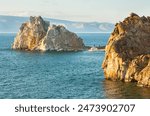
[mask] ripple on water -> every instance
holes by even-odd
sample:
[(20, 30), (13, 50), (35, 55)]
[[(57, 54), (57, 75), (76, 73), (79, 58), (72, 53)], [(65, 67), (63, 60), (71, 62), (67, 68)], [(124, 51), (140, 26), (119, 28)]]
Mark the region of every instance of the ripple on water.
[[(107, 98), (150, 98), (150, 91), (146, 88), (140, 88), (136, 86), (136, 84), (109, 81), (104, 79), (103, 70), (102, 72), (101, 66), (104, 56), (104, 52), (90, 52), (86, 51), (78, 52), (58, 52), (60, 53), (52, 52), (41, 53), (39, 52), (28, 52), (11, 50), (11, 45), (13, 41), (14, 35), (8, 35), (10, 34), (4, 36), (0, 34), (0, 81), (0, 98), (32, 98), (30, 99), (41, 98), (47, 99), (52, 98), (66, 98), (71, 99), (69, 98), (76, 99), (74, 98), (82, 99), (86, 98), (88, 99), (97, 98), (95, 99), (102, 98), (100, 99)], [(100, 42), (105, 45), (107, 41), (106, 37), (110, 35), (101, 34), (103, 35), (95, 34), (97, 35), (83, 34), (79, 34), (84, 40), (87, 45), (96, 45)]]

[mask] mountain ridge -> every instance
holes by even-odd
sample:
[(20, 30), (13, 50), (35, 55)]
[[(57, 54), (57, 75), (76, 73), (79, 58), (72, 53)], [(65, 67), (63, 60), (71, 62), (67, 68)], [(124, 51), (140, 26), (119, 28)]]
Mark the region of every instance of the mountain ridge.
[[(45, 20), (50, 21), (51, 26), (52, 25), (54, 24), (58, 25), (62, 25), (64, 26), (69, 30), (75, 32), (83, 33), (83, 32), (87, 33), (85, 32), (98, 32), (96, 33), (101, 32), (112, 32), (114, 28), (114, 24), (113, 23), (105, 22), (86, 22), (80, 21), (82, 22), (74, 21), (65, 20), (49, 18), (44, 18)], [(18, 32), (19, 28), (20, 28), (21, 24), (27, 21), (29, 21), (29, 17), (14, 16), (4, 15), (0, 15), (0, 32)]]

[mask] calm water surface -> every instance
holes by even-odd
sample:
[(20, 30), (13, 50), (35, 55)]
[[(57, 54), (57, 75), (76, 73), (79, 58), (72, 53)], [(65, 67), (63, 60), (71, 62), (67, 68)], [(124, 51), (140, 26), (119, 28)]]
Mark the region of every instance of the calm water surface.
[[(39, 52), (31, 52), (17, 51), (11, 50), (11, 45), (13, 42), (15, 34), (0, 34), (0, 98), (14, 98), (12, 99), (21, 98), (38, 98), (36, 99), (43, 98), (71, 98), (86, 99), (84, 98), (90, 99), (94, 98), (98, 99), (113, 98), (150, 98), (150, 93), (149, 89), (137, 87), (136, 84), (109, 81), (104, 79), (103, 70), (102, 72), (101, 66), (104, 56), (104, 52), (100, 51), (96, 52), (90, 52), (86, 51), (80, 52), (58, 52), (60, 53), (52, 52), (41, 53)], [(97, 46), (102, 45), (106, 45), (109, 34), (105, 34), (101, 33), (97, 34), (90, 33), (86, 34), (81, 33), (77, 34), (84, 39), (85, 44), (90, 46), (97, 45)]]

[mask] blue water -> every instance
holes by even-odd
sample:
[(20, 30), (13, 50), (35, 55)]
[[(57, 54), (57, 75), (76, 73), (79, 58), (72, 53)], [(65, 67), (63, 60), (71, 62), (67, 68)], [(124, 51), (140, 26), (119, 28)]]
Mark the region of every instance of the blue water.
[(86, 46), (95, 46), (93, 45), (98, 46), (105, 46), (107, 43), (107, 41), (110, 35), (109, 33), (85, 33), (87, 34), (83, 33), (79, 33), (78, 35), (85, 40), (84, 41), (84, 42)]
[[(104, 56), (104, 52), (100, 51), (96, 52), (90, 52), (86, 51), (78, 52), (58, 52), (60, 53), (52, 52), (41, 53), (39, 52), (33, 52), (17, 51), (11, 50), (11, 45), (13, 41), (16, 34), (0, 34), (0, 98), (4, 99), (5, 98), (11, 98), (15, 99), (19, 98), (26, 99), (33, 98), (42, 99), (47, 99), (51, 98), (55, 99), (57, 98), (62, 99), (83, 99), (87, 98), (88, 99), (99, 98), (103, 99), (108, 98), (150, 98), (150, 93), (149, 89), (137, 87), (136, 84), (109, 81), (104, 79), (103, 70), (102, 72), (101, 66)], [(106, 45), (109, 35), (110, 34), (84, 34), (77, 34), (84, 39), (84, 43), (91, 46), (96, 45)]]

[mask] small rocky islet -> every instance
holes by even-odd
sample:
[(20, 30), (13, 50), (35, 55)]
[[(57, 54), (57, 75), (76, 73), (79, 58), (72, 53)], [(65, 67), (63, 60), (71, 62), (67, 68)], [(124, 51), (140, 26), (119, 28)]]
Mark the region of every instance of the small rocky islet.
[[(144, 17), (146, 16), (141, 17), (134, 13), (130, 13), (132, 14), (128, 17), (122, 22), (117, 23), (114, 30), (111, 35), (107, 44), (106, 47), (99, 48), (99, 49), (103, 49), (105, 48), (105, 57), (102, 66), (104, 73), (106, 79), (116, 80), (120, 80), (126, 82), (137, 82), (139, 86), (150, 87), (150, 17)], [(45, 21), (40, 16), (38, 17), (30, 17), (30, 21), (22, 24), (12, 46), (12, 49), (26, 50), (35, 51), (77, 51), (88, 49), (89, 50), (94, 50), (90, 48), (92, 47), (85, 46), (82, 39), (76, 35), (76, 34), (69, 31), (63, 26), (59, 26), (53, 25), (51, 27), (49, 22)]]
[(141, 16), (143, 17), (141, 17), (134, 13), (130, 13), (132, 14), (128, 17), (122, 22), (117, 23), (113, 32), (110, 37), (107, 45), (106, 46), (105, 53), (105, 57), (102, 66), (106, 79), (115, 80), (121, 80), (125, 82), (137, 82), (138, 87), (139, 86), (150, 87), (150, 17)]
[(30, 20), (31, 21), (23, 23), (21, 27), (20, 26), (20, 30), (17, 35), (12, 46), (12, 49), (24, 50), (35, 51), (77, 51), (82, 50), (84, 49), (84, 45), (83, 40), (74, 33), (69, 31), (63, 26), (58, 25), (60, 26), (52, 25), (52, 27), (48, 21), (44, 21), (42, 17), (41, 16), (37, 17), (32, 17), (31, 15)]

